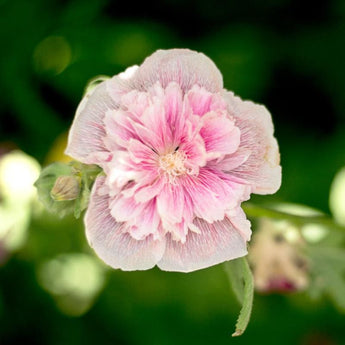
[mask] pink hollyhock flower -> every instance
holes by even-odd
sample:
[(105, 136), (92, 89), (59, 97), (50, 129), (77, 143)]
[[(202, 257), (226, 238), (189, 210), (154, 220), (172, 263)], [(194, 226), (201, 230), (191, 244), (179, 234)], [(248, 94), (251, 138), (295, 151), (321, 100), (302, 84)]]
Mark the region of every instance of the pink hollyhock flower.
[(251, 237), (250, 224), (241, 208), (241, 203), (249, 198), (251, 193), (266, 194), (276, 192), (281, 183), (278, 146), (274, 137), (271, 116), (264, 106), (241, 100), (232, 93), (223, 89), (222, 75), (212, 61), (203, 54), (185, 49), (158, 51), (146, 59), (140, 67), (135, 66), (116, 76), (99, 84), (95, 89), (84, 97), (77, 111), (69, 136), (67, 154), (86, 164), (97, 164), (104, 170), (105, 176), (98, 177), (93, 187), (85, 220), (87, 238), (94, 250), (108, 265), (125, 270), (142, 270), (151, 268), (156, 265), (164, 270), (188, 272), (246, 255), (246, 243)]

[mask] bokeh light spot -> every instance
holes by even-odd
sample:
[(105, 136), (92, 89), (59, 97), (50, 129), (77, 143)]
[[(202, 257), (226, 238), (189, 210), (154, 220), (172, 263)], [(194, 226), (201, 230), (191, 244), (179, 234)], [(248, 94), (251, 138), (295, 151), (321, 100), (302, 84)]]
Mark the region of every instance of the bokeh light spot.
[(320, 224), (315, 223), (311, 223), (309, 224), (305, 224), (301, 229), (303, 237), (309, 242), (312, 243), (316, 243), (320, 241), (325, 238), (329, 231), (326, 227)]
[(3, 157), (0, 161), (0, 190), (3, 199), (15, 200), (16, 202), (21, 204), (26, 202), (36, 195), (36, 191), (33, 185), (39, 176), (40, 166), (38, 162), (33, 158), (20, 151), (13, 151)]
[(71, 48), (69, 44), (65, 38), (60, 36), (49, 36), (40, 42), (36, 47), (33, 54), (34, 66), (38, 73), (51, 73), (57, 75), (64, 71), (71, 61), (72, 53)]
[(334, 217), (339, 224), (345, 225), (345, 168), (342, 168), (336, 175), (332, 183), (330, 191), (329, 201), (329, 205)]
[(91, 307), (95, 296), (100, 292), (104, 285), (105, 277), (105, 268), (96, 259), (86, 254), (80, 253), (73, 253), (69, 254), (62, 254), (53, 259), (46, 262), (39, 268), (38, 276), (41, 286), (55, 297), (57, 304), (61, 311), (69, 315), (78, 316), (84, 313)]
[(0, 238), (4, 250), (9, 251), (13, 251), (19, 249), (25, 242), (27, 238), (27, 230), (29, 225), (32, 205), (32, 201), (35, 200), (36, 190), (33, 185), (39, 176), (40, 166), (38, 162), (33, 158), (20, 151), (13, 151), (1, 157), (0, 164)]

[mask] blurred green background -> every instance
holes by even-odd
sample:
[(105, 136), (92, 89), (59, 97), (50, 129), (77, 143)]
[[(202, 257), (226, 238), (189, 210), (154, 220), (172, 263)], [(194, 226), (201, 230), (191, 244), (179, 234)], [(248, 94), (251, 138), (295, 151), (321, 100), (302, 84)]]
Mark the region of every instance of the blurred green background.
[[(198, 1), (166, 0), (136, 3), (127, 1), (86, 0), (0, 0), (0, 115), (0, 140), (2, 149), (15, 146), (38, 160), (42, 166), (57, 157), (62, 144), (56, 140), (68, 130), (87, 81), (97, 75), (115, 75), (131, 65), (137, 64), (157, 49), (184, 47), (203, 52), (212, 59), (223, 73), (225, 87), (246, 99), (265, 104), (272, 114), (281, 151), (283, 171), (283, 186), (276, 196), (255, 199), (303, 203), (329, 213), (328, 202), (329, 189), (334, 175), (345, 163), (345, 1), (333, 0), (319, 2), (291, 0), (243, 1)], [(231, 338), (239, 307), (232, 294), (222, 267), (218, 266), (188, 274), (162, 272), (157, 269), (144, 272), (125, 272), (109, 270), (93, 255), (84, 238), (82, 222), (69, 218), (61, 220), (45, 213), (36, 204), (23, 244), (11, 253), (5, 253), (0, 268), (0, 344), (122, 344), (126, 345), (227, 344), (345, 344), (344, 315), (339, 314), (327, 299), (313, 303), (304, 293), (288, 295), (256, 295), (252, 320), (246, 333), (239, 339)]]

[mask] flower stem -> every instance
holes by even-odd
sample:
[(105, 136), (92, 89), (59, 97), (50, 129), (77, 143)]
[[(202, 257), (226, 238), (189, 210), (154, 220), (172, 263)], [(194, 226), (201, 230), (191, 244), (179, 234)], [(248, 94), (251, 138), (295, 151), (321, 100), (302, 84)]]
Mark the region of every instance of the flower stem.
[(337, 223), (330, 217), (326, 215), (321, 214), (315, 215), (305, 216), (293, 214), (281, 211), (265, 206), (261, 206), (251, 203), (243, 203), (242, 207), (246, 214), (251, 218), (259, 218), (264, 217), (272, 219), (283, 220), (287, 220), (293, 223), (298, 226), (301, 226), (308, 223), (315, 223), (324, 225), (326, 227), (345, 233), (345, 226), (341, 225)]

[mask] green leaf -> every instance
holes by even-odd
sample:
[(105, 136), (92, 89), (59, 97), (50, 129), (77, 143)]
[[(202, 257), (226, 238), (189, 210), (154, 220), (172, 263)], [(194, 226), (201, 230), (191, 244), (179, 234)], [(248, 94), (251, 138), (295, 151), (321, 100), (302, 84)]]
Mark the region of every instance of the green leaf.
[(345, 312), (345, 249), (340, 247), (323, 247), (315, 246), (309, 249), (309, 254), (311, 261), (311, 268), (312, 280), (311, 287), (309, 292), (312, 297), (319, 297), (322, 293), (328, 295), (334, 304), (340, 312)]
[(254, 279), (247, 260), (246, 257), (243, 257), (235, 260), (229, 261), (224, 264), (226, 273), (227, 273), (231, 286), (235, 295), (242, 306), (236, 325), (236, 329), (232, 336), (239, 336), (243, 334), (246, 329), (250, 319), (252, 309), (254, 293)]

